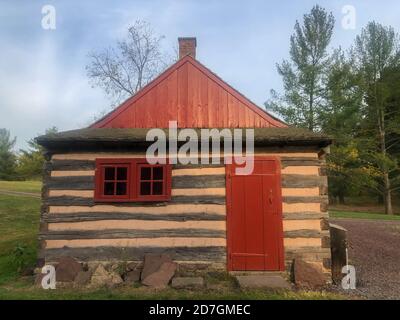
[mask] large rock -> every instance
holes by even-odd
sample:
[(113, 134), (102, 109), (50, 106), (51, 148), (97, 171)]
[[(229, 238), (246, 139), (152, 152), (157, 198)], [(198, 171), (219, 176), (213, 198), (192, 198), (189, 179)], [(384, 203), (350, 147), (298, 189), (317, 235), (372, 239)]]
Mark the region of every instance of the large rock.
[(114, 272), (110, 272), (105, 269), (103, 265), (99, 264), (93, 273), (90, 284), (91, 287), (103, 287), (101, 286), (113, 287), (123, 282), (122, 278), (116, 273)]
[(173, 288), (180, 289), (191, 289), (200, 288), (204, 287), (204, 279), (201, 277), (174, 277), (172, 280), (171, 285)]
[(294, 279), (296, 286), (301, 288), (314, 289), (320, 288), (326, 285), (326, 277), (320, 269), (314, 265), (306, 262), (300, 258), (296, 258), (294, 262)]
[(153, 273), (158, 271), (160, 268), (162, 264), (167, 262), (172, 263), (172, 260), (169, 255), (165, 254), (146, 254), (144, 258), (144, 264), (143, 269), (141, 274), (141, 278), (142, 282), (146, 278)]
[(171, 279), (174, 275), (177, 267), (175, 263), (171, 262), (164, 262), (157, 271), (152, 273), (143, 279), (142, 282), (144, 285), (155, 288), (164, 288), (167, 286)]
[(73, 258), (71, 257), (61, 257), (58, 264), (56, 267), (56, 281), (61, 282), (73, 282), (78, 274), (79, 272), (83, 270), (82, 265)]
[(129, 262), (126, 266), (126, 270), (129, 271), (138, 270), (142, 269), (142, 262)]
[(124, 276), (124, 282), (131, 284), (138, 282), (140, 279), (140, 270), (133, 270), (126, 272), (126, 274)]
[(236, 279), (241, 289), (266, 289), (283, 290), (291, 288), (290, 284), (280, 275), (263, 275), (246, 275), (236, 276)]
[(342, 271), (343, 265), (344, 267), (347, 263), (346, 251), (347, 245), (347, 230), (339, 225), (331, 224), (330, 225), (331, 251), (331, 258), (332, 278), (335, 283), (340, 283), (343, 276)]
[(92, 271), (88, 270), (89, 271), (80, 271), (77, 275), (74, 282), (76, 286), (85, 286), (89, 284), (91, 280), (92, 275)]

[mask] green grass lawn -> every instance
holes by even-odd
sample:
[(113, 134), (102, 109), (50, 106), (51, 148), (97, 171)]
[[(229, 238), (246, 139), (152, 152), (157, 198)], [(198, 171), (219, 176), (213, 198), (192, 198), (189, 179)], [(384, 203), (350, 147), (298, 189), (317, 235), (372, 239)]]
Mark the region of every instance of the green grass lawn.
[(0, 181), (0, 190), (14, 191), (23, 192), (41, 193), (42, 182), (40, 181)]
[[(240, 291), (231, 276), (226, 275), (221, 278), (206, 277), (207, 282), (213, 285), (212, 289), (207, 289), (192, 291), (175, 290), (170, 288), (156, 292), (145, 287), (124, 286), (119, 288), (94, 290), (94, 291), (70, 289), (44, 290), (33, 286), (33, 277), (21, 277), (20, 271), (35, 265), (37, 250), (37, 234), (39, 226), (40, 199), (31, 197), (0, 194), (0, 299), (276, 299), (343, 299), (345, 296), (324, 292), (275, 292), (259, 290)], [(41, 183), (33, 182), (19, 182), (17, 183), (6, 183), (8, 191), (12, 185), (15, 191), (38, 191)], [(4, 187), (4, 182), (0, 182), (0, 189)]]
[(40, 200), (35, 198), (3, 195), (0, 194), (0, 281), (0, 285), (14, 279), (18, 276), (18, 269), (22, 269), (27, 266), (34, 264), (36, 257), (37, 235), (39, 224), (39, 216)]
[(357, 219), (361, 219), (382, 220), (400, 220), (400, 216), (398, 215), (387, 215), (380, 213), (372, 213), (360, 212), (342, 211), (338, 211), (330, 210), (329, 213), (331, 218), (340, 218)]
[(305, 291), (293, 292), (291, 291), (277, 292), (262, 290), (255, 290), (241, 291), (238, 289), (231, 289), (223, 291), (209, 290), (204, 289), (195, 291), (167, 289), (154, 291), (144, 287), (123, 287), (111, 289), (100, 289), (93, 291), (70, 289), (45, 290), (32, 288), (29, 283), (22, 283), (21, 281), (14, 286), (0, 287), (0, 300), (17, 300), (21, 299), (28, 300), (122, 300), (342, 300), (347, 298), (342, 295), (325, 292), (311, 292)]

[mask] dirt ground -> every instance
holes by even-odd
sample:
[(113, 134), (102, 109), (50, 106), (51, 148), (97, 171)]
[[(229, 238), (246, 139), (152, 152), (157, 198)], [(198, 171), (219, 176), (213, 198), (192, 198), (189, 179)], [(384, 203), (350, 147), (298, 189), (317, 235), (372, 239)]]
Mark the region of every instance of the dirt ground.
[(357, 288), (353, 294), (359, 295), (369, 299), (400, 299), (400, 221), (394, 221), (364, 220), (352, 219), (331, 219), (331, 222), (340, 225), (348, 230), (349, 252), (349, 256), (350, 264), (354, 265), (356, 270), (357, 284)]

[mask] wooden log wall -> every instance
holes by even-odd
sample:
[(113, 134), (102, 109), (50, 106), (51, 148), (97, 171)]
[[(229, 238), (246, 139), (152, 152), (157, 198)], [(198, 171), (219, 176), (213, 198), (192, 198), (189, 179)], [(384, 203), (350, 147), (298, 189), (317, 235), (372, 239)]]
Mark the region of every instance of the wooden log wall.
[(146, 202), (101, 204), (93, 202), (94, 191), (95, 157), (143, 157), (143, 154), (56, 154), (46, 164), (46, 176), (44, 182), (46, 193), (43, 200), (46, 209), (42, 214), (42, 225), (40, 236), (44, 255), (47, 261), (53, 261), (62, 256), (69, 255), (83, 261), (94, 260), (101, 261), (118, 260), (141, 261), (145, 253), (157, 253), (166, 252), (172, 255), (175, 260), (183, 262), (226, 264), (226, 216), (225, 193), (225, 168), (223, 164), (219, 165), (185, 166), (179, 165), (173, 166), (172, 179), (171, 202), (150, 203)]
[(290, 269), (294, 258), (299, 257), (319, 267), (327, 276), (330, 272), (331, 257), (328, 216), (328, 194), (326, 170), (325, 169), (326, 164), (324, 159), (315, 152), (294, 157), (286, 156), (281, 157), (282, 177), (283, 219), (285, 258), (287, 269)]
[[(87, 153), (54, 154), (46, 164), (45, 168), (41, 231), (40, 235), (42, 254), (48, 261), (52, 261), (63, 255), (74, 256), (81, 260), (142, 260), (145, 252), (169, 252), (177, 261), (188, 262), (206, 262), (226, 265), (226, 217), (225, 194), (225, 167), (221, 165), (174, 165), (172, 173), (172, 200), (164, 203), (148, 203), (98, 204), (93, 202), (95, 159), (107, 157), (114, 158), (143, 157), (143, 154)], [(319, 157), (316, 151), (308, 152), (295, 150), (290, 152), (259, 152), (258, 155), (273, 155), (281, 157), (282, 177), (283, 219), (285, 258), (288, 269), (296, 256), (319, 266), (327, 273), (330, 268), (330, 248), (327, 203), (327, 178), (325, 172), (325, 160)]]

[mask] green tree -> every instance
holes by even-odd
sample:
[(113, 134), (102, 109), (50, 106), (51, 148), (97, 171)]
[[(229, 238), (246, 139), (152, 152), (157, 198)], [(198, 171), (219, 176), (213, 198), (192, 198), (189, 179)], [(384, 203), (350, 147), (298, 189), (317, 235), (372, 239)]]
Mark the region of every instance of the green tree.
[(387, 70), (397, 67), (400, 61), (400, 56), (398, 36), (392, 28), (383, 26), (375, 22), (370, 22), (357, 37), (353, 49), (354, 60), (359, 73), (364, 91), (363, 115), (365, 118), (363, 127), (365, 152), (364, 157), (369, 162), (369, 166), (373, 166), (377, 175), (380, 186), (376, 189), (382, 192), (385, 205), (385, 212), (388, 214), (393, 214), (391, 194), (393, 190), (391, 176), (395, 170), (396, 162), (390, 155), (388, 151), (388, 138), (391, 133), (392, 129), (397, 130), (398, 124), (393, 123), (390, 119), (394, 119), (397, 111), (388, 107), (388, 102), (391, 94), (389, 88), (389, 83), (384, 80), (384, 75)]
[(344, 52), (340, 49), (337, 49), (332, 56), (330, 68), (327, 73), (327, 77), (325, 90), (325, 108), (320, 110), (319, 118), (322, 131), (334, 137), (335, 142), (331, 147), (331, 154), (327, 157), (328, 177), (329, 187), (331, 199), (338, 199), (340, 203), (345, 203), (345, 197), (357, 192), (365, 178), (359, 168), (360, 159), (359, 158), (358, 146), (354, 139), (358, 132), (360, 125), (360, 107), (362, 99), (362, 91), (359, 84), (359, 79), (353, 67), (353, 61), (347, 59)]
[(11, 138), (9, 130), (0, 127), (0, 180), (11, 180), (15, 178), (15, 173), (16, 157), (13, 151), (13, 147), (15, 146), (16, 138)]
[[(16, 171), (19, 177), (23, 179), (37, 179), (41, 176), (44, 164), (43, 149), (40, 145), (36, 143), (35, 139), (28, 140), (28, 146), (29, 146), (27, 150), (20, 150), (20, 154), (19, 154), (17, 163), (18, 163)], [(57, 128), (53, 127), (46, 130), (46, 134), (55, 133), (57, 132)]]
[(284, 94), (280, 95), (271, 89), (271, 99), (265, 103), (266, 108), (276, 113), (284, 119), (287, 123), (307, 128), (311, 130), (315, 130), (319, 128), (319, 112), (323, 108), (326, 82), (326, 73), (329, 69), (330, 61), (328, 52), (328, 48), (332, 35), (335, 22), (332, 13), (327, 13), (326, 10), (317, 5), (312, 8), (311, 13), (303, 15), (303, 25), (296, 21), (294, 34), (290, 37), (290, 61), (284, 60), (281, 64), (277, 66), (278, 73), (282, 76), (284, 88)]

